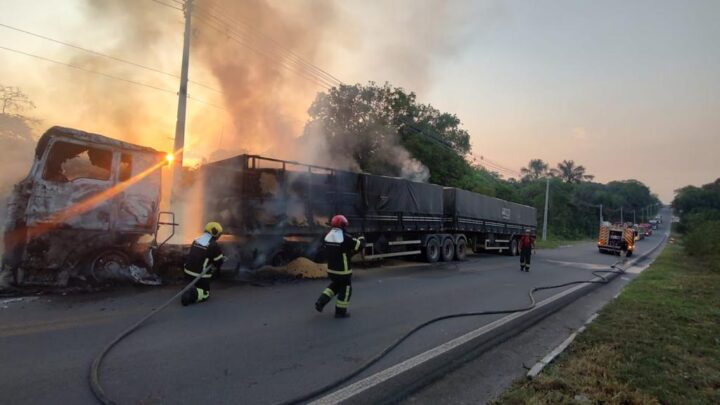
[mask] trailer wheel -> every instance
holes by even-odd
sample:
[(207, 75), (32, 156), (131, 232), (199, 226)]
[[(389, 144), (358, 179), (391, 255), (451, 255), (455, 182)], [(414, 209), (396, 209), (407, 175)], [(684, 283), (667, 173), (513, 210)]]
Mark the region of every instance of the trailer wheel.
[(101, 282), (106, 280), (106, 276), (112, 277), (112, 273), (118, 273), (123, 268), (127, 268), (130, 264), (130, 259), (126, 253), (116, 249), (110, 249), (101, 252), (91, 260), (89, 269), (91, 277), (97, 282)]
[(424, 258), (426, 262), (430, 263), (434, 263), (438, 261), (440, 256), (440, 248), (438, 240), (436, 238), (432, 238), (428, 240), (424, 249)]
[(459, 261), (463, 261), (466, 259), (467, 253), (467, 243), (465, 239), (458, 239), (458, 240), (455, 246), (455, 260)]
[(446, 238), (443, 242), (441, 252), (441, 261), (452, 261), (454, 257), (455, 250), (455, 246), (451, 238)]
[(517, 238), (513, 238), (510, 243), (510, 248), (508, 254), (508, 255), (513, 256), (517, 256), (519, 253), (519, 245), (518, 240)]

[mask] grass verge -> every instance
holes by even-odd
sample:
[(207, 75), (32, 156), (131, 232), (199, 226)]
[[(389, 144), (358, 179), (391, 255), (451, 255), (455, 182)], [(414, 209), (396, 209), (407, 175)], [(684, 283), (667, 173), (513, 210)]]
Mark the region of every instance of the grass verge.
[(687, 255), (679, 244), (668, 244), (658, 259), (623, 291), (619, 297), (604, 308), (600, 315), (551, 366), (535, 379), (518, 381), (497, 400), (496, 404), (719, 404), (720, 400), (720, 272), (711, 270), (707, 263)]

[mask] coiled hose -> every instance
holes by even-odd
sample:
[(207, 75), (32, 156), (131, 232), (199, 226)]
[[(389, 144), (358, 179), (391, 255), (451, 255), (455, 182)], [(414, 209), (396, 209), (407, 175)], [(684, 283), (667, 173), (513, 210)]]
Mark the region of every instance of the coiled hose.
[[(533, 287), (528, 293), (530, 304), (524, 307), (512, 309), (470, 312), (450, 314), (434, 318), (420, 324), (396, 340), (377, 355), (352, 372), (308, 393), (280, 403), (278, 405), (300, 404), (342, 385), (366, 370), (386, 356), (403, 342), (420, 330), (434, 323), (449, 319), (465, 317), (507, 314), (529, 311), (534, 308), (537, 304), (534, 294), (539, 291), (554, 289), (580, 284), (606, 284), (611, 280), (606, 277), (607, 274), (623, 274), (625, 270), (617, 266), (624, 261), (619, 261), (610, 266), (610, 270), (596, 270), (591, 272), (597, 279), (578, 281), (573, 281), (555, 285)], [(90, 370), (90, 386), (93, 393), (100, 403), (107, 405), (116, 403), (106, 395), (100, 383), (99, 370), (105, 357), (114, 346), (136, 330), (149, 319), (175, 301), (185, 292), (194, 286), (200, 278), (210, 270), (209, 266), (179, 292), (163, 304), (149, 313), (119, 335), (107, 345), (93, 361)]]

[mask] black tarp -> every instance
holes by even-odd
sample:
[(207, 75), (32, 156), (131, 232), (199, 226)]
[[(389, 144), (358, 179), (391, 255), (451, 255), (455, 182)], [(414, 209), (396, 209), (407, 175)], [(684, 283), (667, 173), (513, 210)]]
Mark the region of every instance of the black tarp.
[(464, 190), (455, 188), (444, 188), (444, 214), (448, 217), (459, 217), (477, 220), (491, 221), (535, 227), (537, 226), (536, 212), (535, 208)]
[(415, 182), (404, 179), (364, 174), (360, 183), (365, 206), (366, 214), (387, 214), (404, 213), (417, 215), (438, 216), (443, 216), (443, 187), (431, 184)]

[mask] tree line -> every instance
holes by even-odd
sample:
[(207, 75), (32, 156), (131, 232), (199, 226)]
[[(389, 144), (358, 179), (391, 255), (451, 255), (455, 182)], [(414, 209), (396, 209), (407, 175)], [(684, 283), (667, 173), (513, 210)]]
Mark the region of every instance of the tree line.
[(706, 259), (708, 267), (716, 271), (720, 271), (720, 178), (701, 187), (687, 186), (677, 190), (672, 205), (680, 220), (677, 230), (684, 235), (683, 241), (686, 251), (691, 255)]
[(550, 182), (550, 190), (548, 222), (550, 235), (559, 238), (596, 237), (602, 205), (604, 219), (616, 222), (622, 219), (628, 221), (646, 219), (657, 212), (660, 202), (647, 186), (636, 180), (621, 180), (604, 184), (593, 182), (594, 177), (573, 160), (564, 160), (552, 168), (541, 159), (532, 159), (526, 167), (520, 169), (520, 178), (503, 178), (500, 174), (475, 163), (470, 152), (470, 136), (456, 115), (440, 111), (431, 105), (419, 103), (415, 94), (389, 84), (380, 85), (371, 82), (366, 85), (341, 85), (318, 95), (309, 110), (310, 119), (306, 127), (305, 137), (319, 136), (324, 138), (331, 154), (339, 159), (352, 159), (362, 171), (375, 174), (397, 176), (402, 174), (403, 163), (396, 152), (386, 153), (400, 147), (429, 170), (429, 183), (460, 188), (535, 207), (538, 212), (538, 224), (543, 222), (546, 179)]

